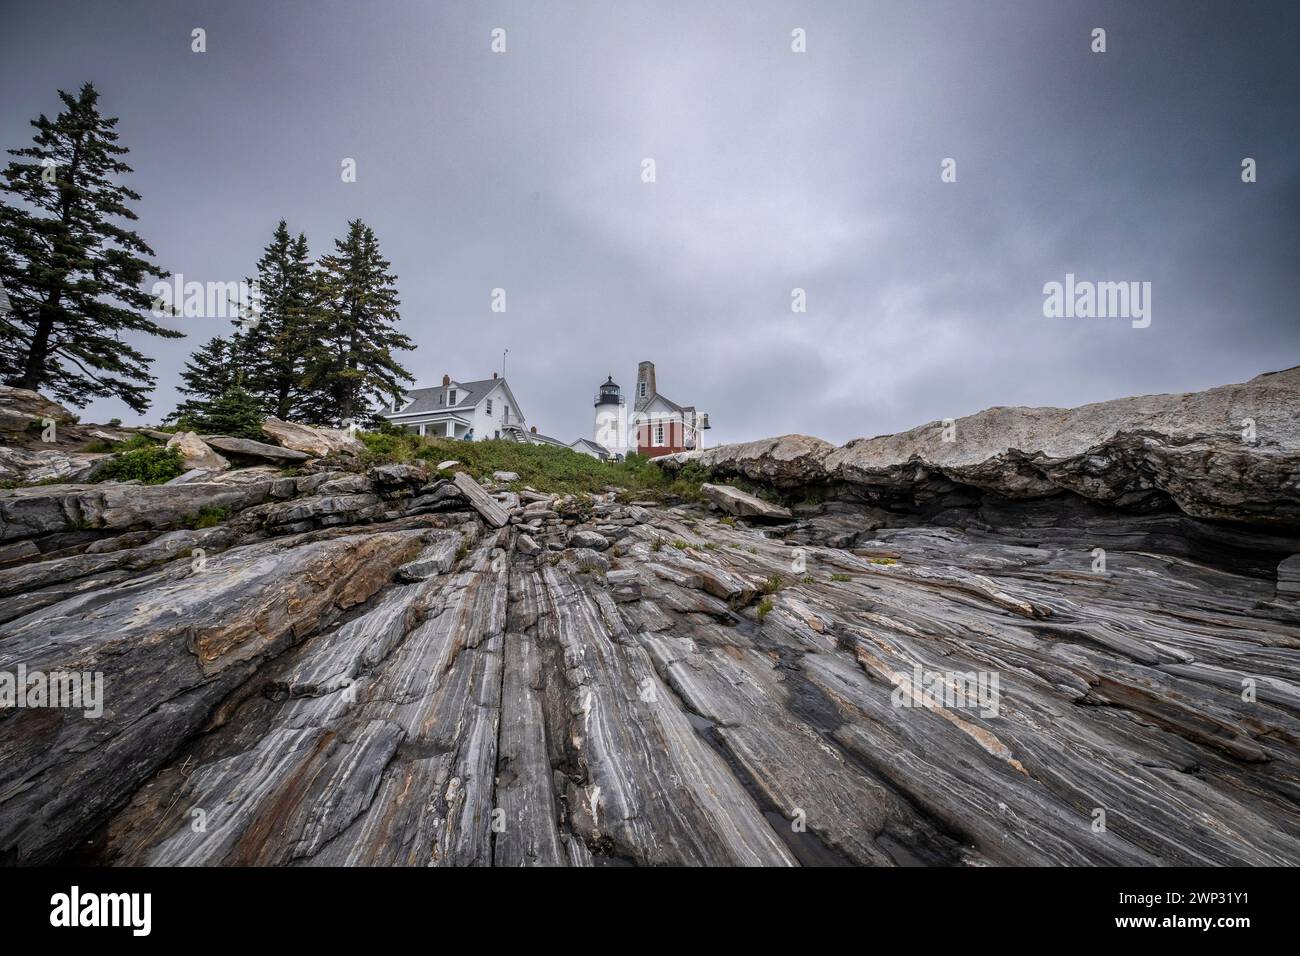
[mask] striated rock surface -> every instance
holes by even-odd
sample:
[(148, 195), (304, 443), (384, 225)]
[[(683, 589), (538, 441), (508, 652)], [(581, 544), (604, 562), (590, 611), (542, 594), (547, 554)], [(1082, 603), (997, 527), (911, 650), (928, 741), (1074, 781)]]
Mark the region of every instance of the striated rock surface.
[(719, 475), (738, 475), (782, 489), (842, 483), (868, 499), (924, 503), (961, 488), (1017, 499), (1033, 499), (1068, 492), (1094, 502), (1135, 510), (1152, 510), (1171, 504), (1183, 513), (1200, 518), (1274, 524), (1283, 527), (1300, 525), (1300, 367), (1201, 392), (1131, 397), (1073, 408), (994, 408), (953, 420), (927, 424), (903, 433), (853, 441), (840, 448), (801, 435), (656, 458), (670, 469), (691, 461)]
[(234, 456), (258, 459), (283, 464), (296, 464), (306, 461), (309, 457), (306, 453), (289, 448), (246, 439), (223, 436), (204, 436), (204, 441), (214, 449)]
[(707, 483), (701, 485), (700, 491), (708, 501), (730, 515), (771, 520), (788, 520), (793, 516), (789, 509), (769, 502), (730, 486)]
[[(1279, 522), (1277, 507), (1224, 524), (1167, 505), (1127, 508), (1067, 489), (1024, 498), (952, 481), (877, 498), (855, 482), (808, 479), (815, 492), (778, 525), (722, 520), (704, 506), (521, 491), (493, 496), (466, 474), (433, 482), (420, 467), (382, 466), (369, 471), (244, 469), (174, 485), (56, 485), (0, 491), (0, 704), (6, 675), (100, 674), (99, 705), (0, 707), (0, 861), (11, 864), (202, 865), (1300, 865), (1300, 603), (1293, 589), (1300, 530)], [(793, 493), (816, 444), (756, 442), (758, 460), (718, 451), (752, 482)], [(1115, 469), (1148, 467), (1119, 457)]]
[(267, 418), (263, 424), (263, 432), (277, 444), (285, 448), (300, 452), (311, 457), (323, 457), (337, 455), (356, 455), (365, 449), (362, 443), (342, 430), (316, 427), (284, 421), (274, 418)]

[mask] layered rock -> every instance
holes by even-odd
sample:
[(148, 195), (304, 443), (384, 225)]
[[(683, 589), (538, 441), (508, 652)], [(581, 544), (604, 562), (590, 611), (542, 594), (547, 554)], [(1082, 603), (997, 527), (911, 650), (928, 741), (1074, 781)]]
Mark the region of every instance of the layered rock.
[[(274, 468), (241, 469), (173, 485), (57, 485), (0, 492), (0, 675), (69, 672), (102, 675), (102, 709), (45, 706), (0, 709), (0, 861), (129, 865), (1292, 865), (1300, 863), (1300, 603), (1294, 594), (1300, 545), (1279, 522), (1282, 479), (1223, 524), (1150, 499), (1123, 502), (1009, 473), (994, 490), (972, 482), (998, 453), (923, 476), (843, 455), (800, 437), (704, 453), (710, 466), (797, 497), (815, 491), (774, 524), (718, 515), (704, 506), (484, 487), (462, 472), (449, 481), (407, 464), (287, 475)], [(1166, 453), (1129, 459), (1111, 437), (1079, 439), (1113, 457), (1109, 486), (1142, 482)], [(1037, 475), (1070, 474), (1065, 447), (1044, 439), (1032, 465)], [(1164, 483), (1190, 501), (1230, 501), (1226, 491), (1170, 479)]]
[(1074, 408), (994, 408), (946, 422), (933, 422), (899, 434), (852, 441), (840, 448), (798, 435), (655, 459), (671, 469), (691, 461), (718, 475), (736, 475), (785, 490), (820, 485), (842, 485), (868, 498), (922, 504), (963, 488), (1020, 500), (1070, 493), (1094, 502), (1138, 511), (1158, 509), (1170, 502), (1185, 514), (1199, 518), (1300, 527), (1300, 371), (1299, 367), (1202, 392), (1131, 397)]
[(730, 515), (771, 520), (788, 520), (793, 516), (790, 510), (729, 486), (707, 483), (703, 483), (700, 491), (708, 501)]
[(336, 455), (356, 455), (364, 450), (363, 444), (344, 430), (316, 427), (285, 421), (275, 418), (267, 418), (263, 424), (263, 432), (278, 445), (314, 457), (324, 457)]

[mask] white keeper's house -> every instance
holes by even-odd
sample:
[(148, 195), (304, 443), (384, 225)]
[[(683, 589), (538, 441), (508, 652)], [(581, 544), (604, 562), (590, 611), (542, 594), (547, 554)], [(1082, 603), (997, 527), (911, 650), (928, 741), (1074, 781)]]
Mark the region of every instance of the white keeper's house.
[(529, 431), (525, 417), (506, 380), (495, 373), (491, 379), (472, 381), (457, 381), (444, 374), (441, 386), (411, 390), (381, 414), (390, 422), (422, 435), (471, 440), (506, 439), (527, 442), (536, 440), (539, 436)]

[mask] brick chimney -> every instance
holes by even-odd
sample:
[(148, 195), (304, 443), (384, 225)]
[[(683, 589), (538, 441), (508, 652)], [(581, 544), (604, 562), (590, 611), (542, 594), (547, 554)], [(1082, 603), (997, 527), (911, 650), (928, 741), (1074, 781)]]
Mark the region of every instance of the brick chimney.
[(535, 426), (531, 426), (530, 428), (530, 432), (534, 434), (538, 433), (537, 432), (537, 427)]
[(451, 380), (449, 374), (444, 374), (442, 381), (443, 387), (447, 387), (451, 384)]
[(637, 389), (635, 397), (638, 401), (643, 403), (657, 393), (656, 385), (655, 368), (653, 362), (643, 361), (639, 363)]
[(494, 371), (492, 376), (494, 380), (498, 379), (498, 373)]

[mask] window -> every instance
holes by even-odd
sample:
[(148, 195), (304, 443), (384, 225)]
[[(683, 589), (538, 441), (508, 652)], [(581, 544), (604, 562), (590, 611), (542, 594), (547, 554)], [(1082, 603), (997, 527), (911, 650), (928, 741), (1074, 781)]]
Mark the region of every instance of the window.
[(493, 411), (493, 401), (490, 399), (488, 399), (486, 405), (486, 413), (490, 416)]
[(448, 397), (448, 406), (455, 406), (457, 403), (457, 390), (453, 388), (449, 390)]
[(664, 446), (664, 426), (662, 422), (655, 424), (655, 437), (654, 444), (657, 446)]
[(646, 394), (646, 390), (647, 386), (645, 381), (639, 382), (639, 397), (645, 398)]

